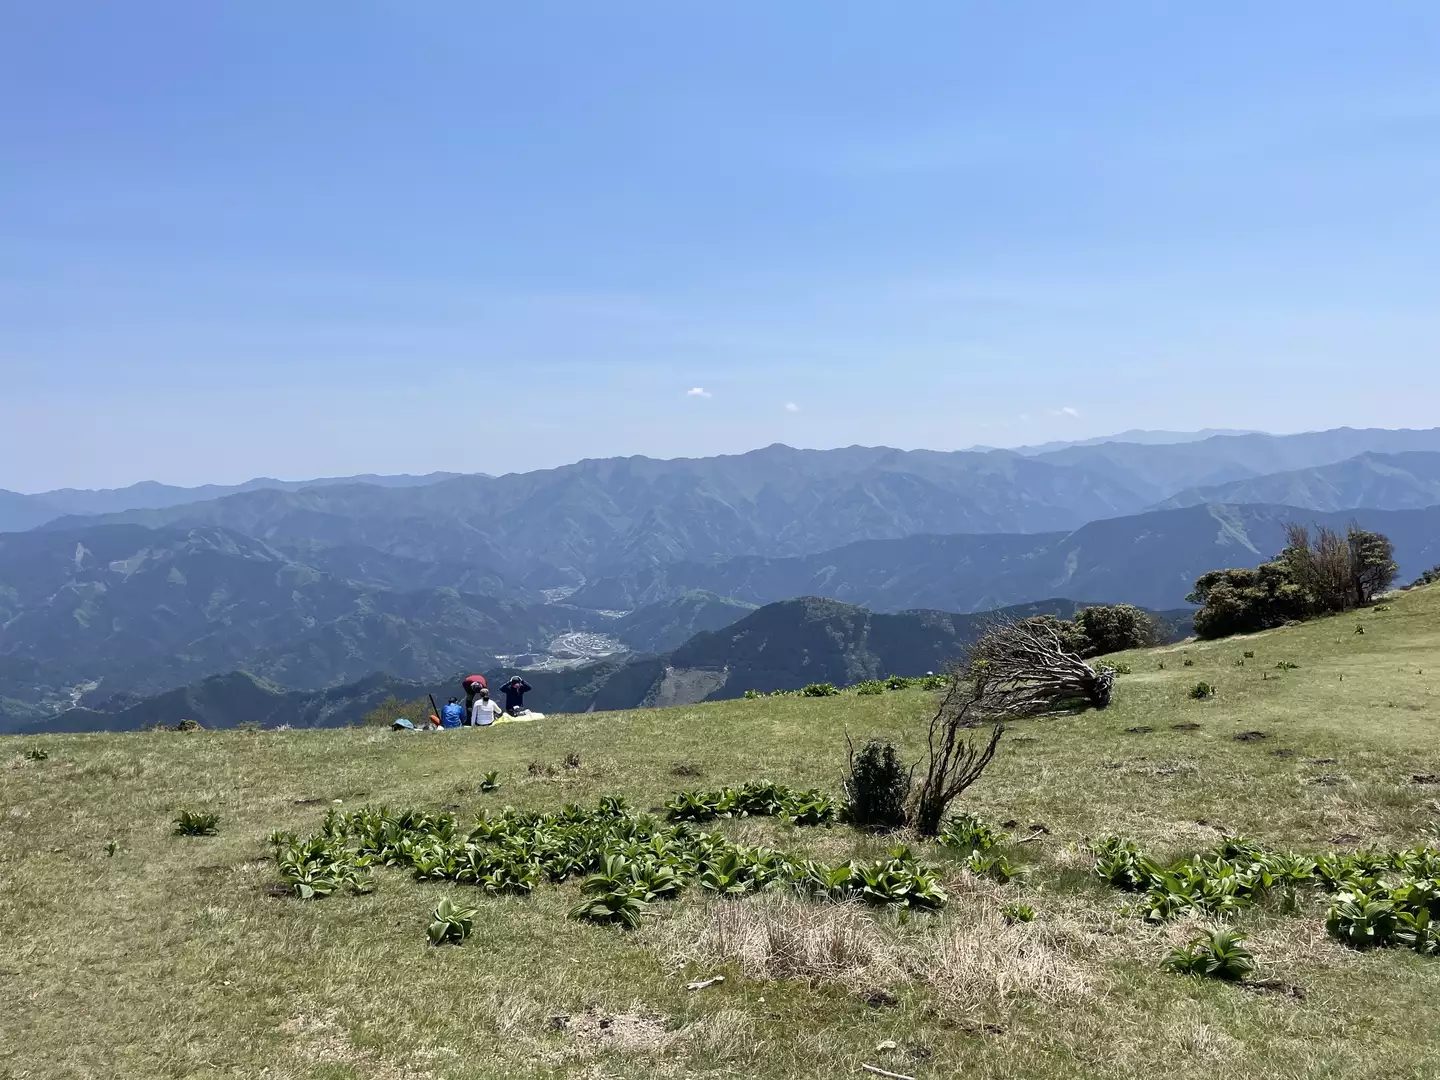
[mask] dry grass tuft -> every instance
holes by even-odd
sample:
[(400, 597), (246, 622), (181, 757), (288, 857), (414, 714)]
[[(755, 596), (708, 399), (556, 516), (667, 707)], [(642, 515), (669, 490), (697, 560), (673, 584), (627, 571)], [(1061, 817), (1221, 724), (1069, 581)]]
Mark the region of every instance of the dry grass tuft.
[(1022, 999), (1045, 1003), (1067, 1003), (1094, 992), (1097, 983), (1088, 931), (1066, 919), (1044, 917), (1032, 923), (1008, 924), (996, 903), (986, 900), (940, 919), (934, 931), (923, 935), (906, 949), (906, 970), (932, 988), (940, 998), (963, 1012)]
[(764, 898), (751, 902), (719, 902), (708, 905), (708, 919), (694, 944), (697, 957), (711, 962), (734, 963), (750, 977), (855, 984), (897, 973), (894, 945), (867, 914), (856, 905), (807, 903), (791, 897)]
[(744, 902), (710, 902), (700, 909), (698, 931), (691, 922), (687, 936), (678, 935), (671, 946), (686, 953), (683, 959), (709, 965), (734, 964), (748, 977), (835, 984), (857, 991), (906, 982), (924, 983), (941, 1000), (961, 1013), (1023, 999), (1033, 1002), (1062, 1003), (1093, 993), (1100, 981), (1093, 931), (1064, 916), (1011, 926), (1002, 916), (999, 901), (981, 897), (954, 913), (914, 920), (905, 926), (886, 926), (862, 906), (843, 904), (815, 904), (783, 896), (758, 898)]

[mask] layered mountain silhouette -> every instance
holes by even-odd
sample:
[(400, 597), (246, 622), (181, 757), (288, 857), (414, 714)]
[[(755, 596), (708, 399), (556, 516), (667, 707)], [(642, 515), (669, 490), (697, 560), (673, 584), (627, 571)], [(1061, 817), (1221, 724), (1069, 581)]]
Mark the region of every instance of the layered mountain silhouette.
[(232, 485), (208, 484), (191, 488), (146, 481), (115, 489), (58, 489), (30, 495), (0, 490), (0, 532), (25, 530), (67, 515), (97, 515), (149, 508), (164, 508), (218, 498), (237, 493), (259, 490), (298, 490), (305, 487), (356, 484), (390, 487), (420, 486), (463, 475), (446, 471), (421, 475), (386, 475), (372, 474), (293, 481), (263, 477)]
[(1411, 511), (1358, 510), (1325, 514), (1280, 505), (1205, 505), (1096, 521), (1065, 533), (917, 536), (896, 540), (862, 542), (806, 556), (675, 562), (598, 580), (577, 591), (570, 600), (584, 607), (624, 607), (655, 603), (697, 589), (761, 605), (797, 595), (825, 596), (883, 611), (923, 606), (960, 611), (977, 611), (1024, 602), (1034, 596), (1067, 595), (1132, 603), (1158, 610), (1181, 606), (1199, 574), (1220, 566), (1255, 566), (1282, 550), (1289, 523), (1317, 524), (1343, 530), (1352, 520), (1387, 534), (1394, 543), (1402, 581), (1440, 562), (1440, 506)]
[(1335, 511), (1358, 508), (1393, 509), (1421, 508), (1440, 504), (1440, 451), (1414, 452), (1391, 454), (1367, 453), (1334, 464), (1287, 471), (1223, 484), (1187, 489), (1162, 502), (1161, 509), (1217, 502), (1277, 503), (1314, 510)]
[[(714, 664), (668, 662), (768, 605), (806, 595), (865, 607), (867, 634), (884, 630), (879, 616), (914, 609), (971, 614), (1058, 596), (1169, 609), (1182, 604), (1196, 577), (1214, 567), (1255, 565), (1279, 551), (1290, 522), (1345, 527), (1352, 519), (1393, 539), (1403, 581), (1440, 562), (1440, 432), (1341, 429), (1295, 435), (1133, 432), (1133, 440), (949, 453), (859, 446), (818, 452), (776, 445), (745, 454), (699, 459), (614, 458), (513, 475), (374, 476), (198, 488), (145, 484), (109, 491), (0, 492), (0, 588), (0, 714), (11, 724), (43, 721), (77, 705), (109, 717), (171, 692), (199, 693), (208, 678), (242, 671), (262, 695), (309, 693), (315, 720), (349, 713), (355, 697), (331, 693), (369, 678), (417, 684), (479, 667), (531, 666), (567, 704), (636, 700), (686, 700), (717, 687)], [(838, 608), (813, 607), (828, 614), (767, 636), (767, 669), (731, 667), (776, 684), (810, 666), (803, 637), (818, 620), (844, 639), (857, 623)], [(924, 633), (943, 643), (948, 635), (929, 623)], [(745, 641), (721, 638), (738, 657)]]

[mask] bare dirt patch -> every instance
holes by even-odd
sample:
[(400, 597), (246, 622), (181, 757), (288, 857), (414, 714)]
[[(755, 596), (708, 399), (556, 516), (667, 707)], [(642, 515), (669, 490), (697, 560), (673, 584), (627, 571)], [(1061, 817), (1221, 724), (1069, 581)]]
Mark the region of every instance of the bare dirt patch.
[(587, 1043), (612, 1046), (631, 1052), (654, 1052), (662, 1049), (674, 1039), (676, 1033), (668, 1029), (665, 1019), (655, 1014), (640, 1012), (609, 1013), (594, 1009), (590, 1009), (576, 1016), (552, 1018), (552, 1025), (567, 1032), (577, 1040)]

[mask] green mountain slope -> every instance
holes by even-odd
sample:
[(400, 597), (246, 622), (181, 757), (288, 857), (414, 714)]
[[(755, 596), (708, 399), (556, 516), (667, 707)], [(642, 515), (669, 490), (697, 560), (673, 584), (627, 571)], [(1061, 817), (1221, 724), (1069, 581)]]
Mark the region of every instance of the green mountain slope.
[(1343, 527), (1353, 519), (1393, 538), (1402, 582), (1440, 562), (1440, 507), (1406, 511), (1355, 510), (1333, 515), (1271, 505), (1208, 505), (1095, 521), (1069, 533), (918, 536), (898, 540), (863, 542), (812, 555), (783, 558), (753, 557), (653, 566), (593, 582), (570, 597), (575, 604), (615, 609), (657, 602), (695, 588), (759, 605), (798, 595), (822, 595), (882, 611), (921, 607), (974, 612), (1054, 595), (1082, 596), (1112, 602), (1129, 602), (1156, 610), (1180, 607), (1198, 575), (1219, 566), (1255, 566), (1284, 547), (1286, 524), (1297, 521)]
[(755, 605), (720, 597), (703, 591), (693, 591), (630, 612), (606, 628), (636, 652), (648, 653), (665, 652), (676, 648), (700, 632), (720, 629), (733, 623), (755, 609)]
[(345, 580), (291, 559), (256, 539), (214, 528), (151, 530), (135, 526), (105, 526), (69, 532), (43, 531), (0, 536), (0, 697), (8, 714), (42, 715), (85, 694), (152, 694), (211, 674), (242, 668), (293, 689), (318, 689), (382, 670), (398, 678), (430, 677), (504, 653), (541, 650), (557, 632), (587, 626), (596, 618), (574, 610), (512, 603), (449, 589), (396, 591)]
[[(497, 896), (470, 884), (417, 879), (408, 867), (376, 867), (374, 892), (300, 901), (259, 840), (276, 832), (317, 833), (327, 817), (383, 806), (470, 821), (512, 805), (524, 814), (620, 796), (640, 814), (687, 788), (718, 788), (763, 778), (840, 797), (850, 737), (892, 740), (905, 764), (922, 759), (934, 696), (917, 689), (875, 697), (733, 701), (579, 716), (433, 736), (366, 730), (57, 735), (7, 740), (0, 930), (8, 954), (7, 1053), (29, 1080), (190, 1075), (205, 1061), (231, 1076), (481, 1079), (562, 1075), (768, 1080), (865, 1077), (860, 1062), (908, 1076), (1036, 1080), (1153, 1080), (1160, 1076), (1434, 1078), (1440, 1071), (1439, 959), (1408, 948), (1351, 949), (1324, 931), (1333, 895), (1314, 885), (1247, 907), (1222, 923), (1246, 934), (1259, 969), (1241, 984), (1167, 974), (1160, 960), (1198, 931), (1199, 916), (1154, 924), (1137, 897), (1102, 885), (1086, 844), (1116, 833), (1159, 859), (1210, 851), (1233, 837), (1303, 857), (1434, 845), (1436, 773), (1440, 771), (1440, 586), (1398, 596), (1388, 610), (1325, 620), (1253, 636), (1128, 654), (1111, 709), (1011, 724), (991, 765), (955, 806), (1009, 833), (996, 851), (1027, 874), (1002, 887), (965, 869), (966, 853), (907, 836), (916, 858), (934, 868), (951, 902), (935, 915), (808, 901), (781, 890), (725, 897), (695, 885), (651, 908), (637, 934), (569, 920), (576, 887), (541, 883), (526, 895)], [(742, 843), (828, 864), (880, 859), (895, 839), (753, 817), (703, 826)], [(461, 946), (429, 947), (425, 928), (440, 897), (477, 908), (474, 935)], [(181, 808), (220, 814), (217, 836), (175, 837), (171, 821)], [(1200, 678), (1219, 686), (1210, 702), (1187, 694)], [(726, 980), (697, 992), (690, 980), (724, 971)], [(480, 793), (477, 781), (493, 769), (501, 789)]]

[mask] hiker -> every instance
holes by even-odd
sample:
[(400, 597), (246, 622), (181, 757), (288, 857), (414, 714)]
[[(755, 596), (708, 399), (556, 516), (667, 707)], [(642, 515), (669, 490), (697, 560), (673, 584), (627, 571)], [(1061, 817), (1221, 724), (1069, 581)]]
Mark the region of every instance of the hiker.
[(521, 714), (524, 710), (523, 699), (525, 694), (533, 688), (520, 676), (515, 674), (503, 688), (505, 696), (505, 711), (513, 716)]
[(462, 682), (462, 687), (465, 693), (465, 718), (464, 723), (468, 725), (472, 722), (471, 716), (479, 690), (483, 688), (488, 691), (488, 684), (485, 676), (477, 674), (466, 675)]
[(466, 716), (465, 710), (458, 702), (458, 698), (452, 697), (441, 712), (442, 724), (443, 728), (458, 728)]
[(480, 686), (467, 723), (473, 726), (490, 726), (501, 711), (498, 703), (490, 698), (488, 686)]

